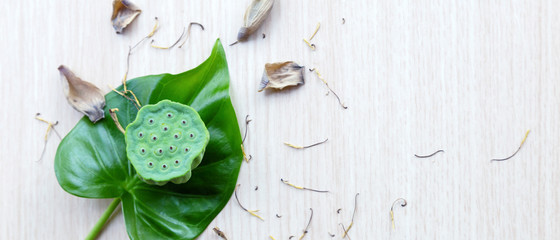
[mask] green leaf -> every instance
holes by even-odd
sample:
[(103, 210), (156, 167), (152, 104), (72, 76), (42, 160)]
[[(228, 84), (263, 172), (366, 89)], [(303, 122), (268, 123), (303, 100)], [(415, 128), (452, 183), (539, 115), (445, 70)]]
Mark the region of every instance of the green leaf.
[(230, 199), (235, 187), (242, 160), (241, 137), (235, 113), (229, 95), (229, 76), (225, 54), (221, 42), (217, 40), (211, 55), (206, 61), (194, 69), (177, 75), (165, 74), (137, 78), (127, 82), (127, 88), (133, 91), (142, 105), (153, 104), (165, 99), (189, 105), (197, 111), (206, 125), (210, 134), (210, 140), (201, 164), (192, 171), (192, 177), (187, 183), (178, 185), (170, 183), (163, 186), (149, 185), (140, 180), (127, 158), (124, 137), (114, 124), (108, 112), (109, 108), (119, 108), (117, 115), (120, 123), (125, 127), (134, 120), (138, 111), (132, 103), (116, 93), (112, 92), (106, 95), (106, 104), (105, 119), (93, 125), (87, 118), (81, 119), (74, 128), (63, 140), (58, 148), (55, 160), (55, 173), (62, 188), (73, 195), (89, 198), (121, 198), (127, 231), (131, 239), (193, 239), (200, 235)]

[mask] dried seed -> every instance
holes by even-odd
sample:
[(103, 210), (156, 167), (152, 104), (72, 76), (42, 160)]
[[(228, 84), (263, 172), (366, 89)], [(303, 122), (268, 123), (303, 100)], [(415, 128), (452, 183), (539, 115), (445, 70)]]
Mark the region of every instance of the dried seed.
[(296, 86), (304, 83), (304, 67), (297, 64), (291, 61), (286, 61), (288, 62), (270, 63), (265, 64), (264, 72), (261, 80), (260, 87), (258, 91), (260, 92), (266, 89), (274, 89), (281, 90), (286, 87), (291, 86)]
[(137, 8), (134, 4), (127, 0), (113, 0), (113, 11), (111, 19), (113, 24), (113, 28), (115, 29), (116, 33), (121, 33), (141, 12), (141, 10)]
[(105, 117), (104, 116), (105, 99), (101, 91), (101, 90), (91, 83), (84, 81), (78, 77), (64, 65), (60, 65), (58, 69), (65, 77), (66, 81), (63, 81), (63, 90), (70, 105), (74, 107), (78, 111), (86, 115), (94, 123)]
[(223, 231), (221, 231), (218, 227), (214, 227), (213, 230), (218, 236), (225, 240), (227, 240), (227, 238)]

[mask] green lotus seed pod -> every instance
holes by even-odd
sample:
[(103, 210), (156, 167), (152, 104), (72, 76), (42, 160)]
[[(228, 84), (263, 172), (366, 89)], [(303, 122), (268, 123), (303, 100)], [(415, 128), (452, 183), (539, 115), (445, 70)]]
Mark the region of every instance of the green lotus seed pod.
[(127, 156), (141, 178), (146, 182), (150, 184), (163, 185), (170, 181), (176, 184), (186, 183), (191, 176), (191, 170), (197, 167), (202, 159), (209, 140), (209, 133), (204, 123), (197, 112), (189, 106), (167, 100), (163, 100), (154, 105), (148, 105), (141, 108), (135, 120), (126, 127), (125, 136)]

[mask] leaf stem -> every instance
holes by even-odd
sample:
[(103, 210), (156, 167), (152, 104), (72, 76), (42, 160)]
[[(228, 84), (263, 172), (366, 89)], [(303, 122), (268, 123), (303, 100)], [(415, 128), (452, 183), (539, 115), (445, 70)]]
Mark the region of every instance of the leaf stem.
[(121, 199), (116, 197), (113, 201), (105, 211), (102, 215), (101, 217), (90, 232), (86, 237), (85, 240), (94, 240), (99, 234), (107, 222), (114, 211), (118, 206), (121, 201)]

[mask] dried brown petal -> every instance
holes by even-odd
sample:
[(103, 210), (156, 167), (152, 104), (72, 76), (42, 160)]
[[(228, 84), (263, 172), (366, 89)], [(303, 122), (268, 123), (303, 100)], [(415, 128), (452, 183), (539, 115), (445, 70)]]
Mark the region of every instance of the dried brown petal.
[(58, 69), (65, 77), (66, 81), (63, 81), (63, 90), (69, 103), (73, 108), (89, 117), (90, 120), (94, 123), (105, 117), (104, 114), (105, 99), (99, 88), (92, 84), (83, 80), (78, 77), (64, 65), (60, 65)]
[(275, 63), (269, 63), (265, 64), (265, 68), (261, 82), (259, 92), (269, 88), (281, 90), (285, 87), (291, 86), (295, 86), (300, 84), (304, 84), (304, 67), (297, 64), (291, 61)]
[(126, 0), (113, 0), (113, 11), (111, 19), (116, 33), (120, 33), (142, 12), (135, 5), (130, 2)]
[(272, 9), (275, 0), (254, 0), (249, 6), (246, 11), (244, 17), (244, 22), (243, 27), (240, 28), (237, 39), (239, 42), (244, 41), (253, 33), (257, 30), (267, 17)]

